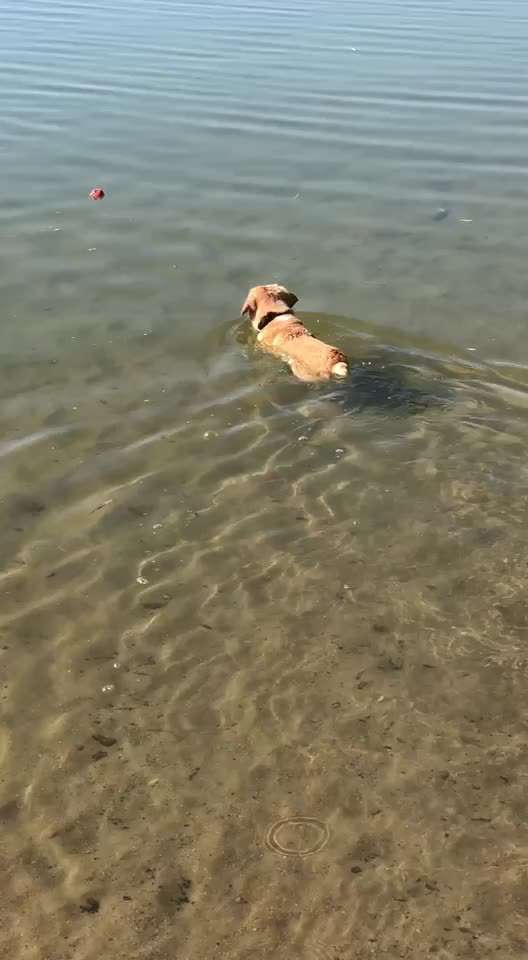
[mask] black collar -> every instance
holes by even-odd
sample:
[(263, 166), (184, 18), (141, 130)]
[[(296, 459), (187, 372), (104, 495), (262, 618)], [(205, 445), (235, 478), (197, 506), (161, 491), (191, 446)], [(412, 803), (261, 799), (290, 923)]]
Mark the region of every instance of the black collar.
[(287, 315), (291, 314), (289, 310), (284, 311), (276, 313), (272, 311), (267, 313), (263, 318), (259, 321), (257, 329), (260, 331), (264, 329), (269, 323), (281, 316)]

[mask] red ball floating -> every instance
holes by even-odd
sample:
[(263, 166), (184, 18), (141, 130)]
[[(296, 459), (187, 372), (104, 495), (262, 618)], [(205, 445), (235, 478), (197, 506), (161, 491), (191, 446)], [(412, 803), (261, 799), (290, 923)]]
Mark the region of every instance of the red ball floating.
[(101, 200), (105, 197), (105, 193), (102, 187), (98, 186), (90, 191), (89, 195), (90, 199), (95, 200)]

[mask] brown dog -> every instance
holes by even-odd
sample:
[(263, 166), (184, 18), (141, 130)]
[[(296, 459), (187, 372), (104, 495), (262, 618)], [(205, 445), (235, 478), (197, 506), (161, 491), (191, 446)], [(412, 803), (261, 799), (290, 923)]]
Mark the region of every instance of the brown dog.
[(283, 358), (289, 365), (295, 376), (301, 380), (310, 382), (329, 379), (333, 376), (345, 378), (348, 374), (348, 366), (346, 358), (342, 352), (314, 337), (291, 310), (298, 300), (297, 296), (279, 284), (267, 284), (254, 287), (250, 290), (241, 310), (242, 315), (249, 314), (253, 326), (258, 332), (257, 339), (265, 349)]

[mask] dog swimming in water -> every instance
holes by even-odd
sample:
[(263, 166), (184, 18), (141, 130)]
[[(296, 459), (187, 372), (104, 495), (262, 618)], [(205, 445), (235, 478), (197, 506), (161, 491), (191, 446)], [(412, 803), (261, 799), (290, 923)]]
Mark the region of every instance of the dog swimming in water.
[(257, 340), (264, 349), (284, 360), (298, 379), (307, 382), (313, 382), (346, 377), (349, 371), (347, 358), (339, 349), (320, 340), (311, 333), (294, 313), (293, 308), (298, 301), (297, 296), (282, 285), (274, 283), (255, 286), (251, 289), (241, 309), (242, 316), (248, 315), (254, 328), (257, 332)]

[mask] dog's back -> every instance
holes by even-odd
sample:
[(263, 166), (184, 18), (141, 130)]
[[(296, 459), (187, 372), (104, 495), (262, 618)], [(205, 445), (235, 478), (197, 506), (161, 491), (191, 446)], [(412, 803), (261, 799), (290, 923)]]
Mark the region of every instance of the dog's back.
[(289, 363), (295, 375), (304, 380), (316, 380), (329, 379), (333, 376), (342, 377), (348, 375), (348, 365), (345, 355), (338, 349), (313, 336), (298, 318), (290, 315), (271, 321), (258, 336), (262, 345), (284, 357)]

